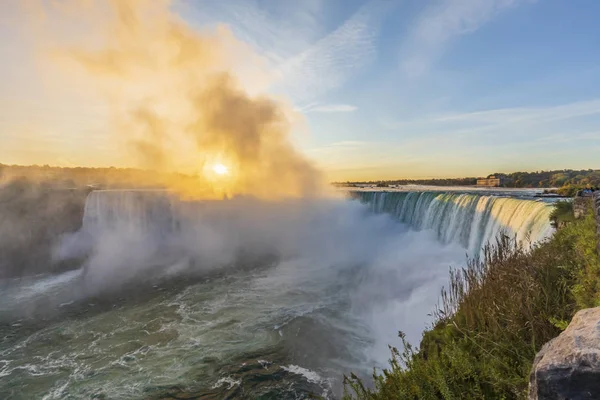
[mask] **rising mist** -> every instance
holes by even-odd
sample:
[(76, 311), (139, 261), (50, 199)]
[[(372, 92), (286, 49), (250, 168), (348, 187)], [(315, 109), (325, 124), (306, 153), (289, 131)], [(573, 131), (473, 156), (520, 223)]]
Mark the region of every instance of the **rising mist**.
[[(259, 57), (235, 38), (225, 25), (210, 31), (196, 31), (171, 11), (172, 2), (139, 0), (83, 1), (72, 0), (63, 2), (32, 2), (26, 10), (31, 23), (30, 36), (36, 46), (41, 67), (48, 66), (48, 76), (54, 76), (56, 67), (64, 74), (74, 74), (80, 77), (79, 90), (92, 96), (101, 95), (110, 109), (112, 134), (118, 146), (125, 148), (138, 166), (159, 171), (175, 171), (198, 175), (197, 185), (172, 183), (173, 188), (185, 194), (203, 198), (237, 194), (249, 194), (264, 198), (313, 196), (322, 191), (321, 175), (291, 144), (290, 132), (301, 119), (286, 102), (263, 93), (272, 77), (264, 71)], [(226, 165), (231, 173), (225, 177), (217, 176), (211, 169), (216, 163)]]

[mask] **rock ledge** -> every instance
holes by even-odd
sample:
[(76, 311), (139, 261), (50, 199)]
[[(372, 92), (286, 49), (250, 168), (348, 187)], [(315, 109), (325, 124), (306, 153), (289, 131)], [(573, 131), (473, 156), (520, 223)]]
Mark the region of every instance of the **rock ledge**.
[(535, 358), (530, 378), (529, 400), (567, 400), (600, 399), (600, 307), (578, 311), (566, 330), (557, 337), (545, 344)]

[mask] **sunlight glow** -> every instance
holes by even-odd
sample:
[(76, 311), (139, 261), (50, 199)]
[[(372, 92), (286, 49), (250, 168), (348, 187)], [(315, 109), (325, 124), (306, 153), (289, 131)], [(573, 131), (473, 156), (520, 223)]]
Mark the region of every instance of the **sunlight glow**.
[(218, 163), (220, 164), (216, 164), (213, 166), (213, 170), (216, 174), (221, 175), (225, 175), (229, 173), (229, 169), (225, 165)]

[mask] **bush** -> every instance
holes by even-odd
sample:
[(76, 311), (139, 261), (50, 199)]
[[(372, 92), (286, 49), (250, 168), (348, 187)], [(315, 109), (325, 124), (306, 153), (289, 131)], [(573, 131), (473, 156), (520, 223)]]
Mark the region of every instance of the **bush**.
[(560, 201), (555, 203), (554, 204), (554, 208), (550, 215), (550, 221), (554, 227), (562, 227), (566, 223), (571, 222), (575, 220), (573, 208), (573, 203), (570, 201)]
[(575, 197), (578, 191), (584, 189), (584, 186), (580, 185), (574, 185), (568, 184), (566, 185), (561, 187), (557, 190), (557, 194), (564, 197)]

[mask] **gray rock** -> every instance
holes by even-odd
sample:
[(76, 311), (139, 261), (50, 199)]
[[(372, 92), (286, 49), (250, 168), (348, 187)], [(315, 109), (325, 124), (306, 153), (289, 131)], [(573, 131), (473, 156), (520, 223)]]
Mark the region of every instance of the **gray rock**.
[(600, 307), (578, 311), (566, 330), (556, 338), (545, 344), (535, 358), (530, 378), (529, 400), (567, 400), (600, 399)]

